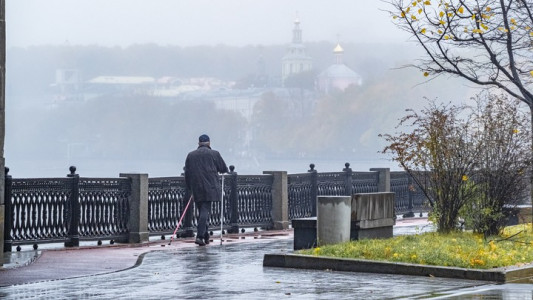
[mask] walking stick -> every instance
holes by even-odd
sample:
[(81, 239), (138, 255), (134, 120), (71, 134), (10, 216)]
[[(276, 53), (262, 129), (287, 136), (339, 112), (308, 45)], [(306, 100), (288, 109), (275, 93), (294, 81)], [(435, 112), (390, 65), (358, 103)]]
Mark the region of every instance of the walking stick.
[(221, 225), (221, 230), (220, 243), (221, 245), (223, 241), (222, 236), (223, 238), (223, 221), (224, 221), (223, 217), (224, 199), (224, 175), (222, 175), (221, 182), (222, 180), (221, 187), (221, 215), (220, 219)]
[(191, 195), (187, 204), (185, 208), (183, 213), (182, 214), (178, 223), (171, 237), (170, 241), (168, 245), (171, 245), (171, 243), (179, 227), (180, 226), (183, 219), (192, 200), (193, 196)]

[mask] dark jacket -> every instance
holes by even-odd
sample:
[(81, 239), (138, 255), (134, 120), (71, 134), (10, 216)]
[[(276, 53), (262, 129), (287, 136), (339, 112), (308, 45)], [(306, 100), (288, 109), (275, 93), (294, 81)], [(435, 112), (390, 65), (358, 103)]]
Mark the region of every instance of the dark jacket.
[(228, 173), (228, 169), (224, 161), (218, 151), (212, 150), (208, 145), (200, 145), (197, 149), (189, 153), (186, 159), (185, 166), (185, 179), (188, 190), (192, 191), (194, 200), (196, 202), (211, 201), (221, 201), (221, 185), (219, 179), (218, 173)]

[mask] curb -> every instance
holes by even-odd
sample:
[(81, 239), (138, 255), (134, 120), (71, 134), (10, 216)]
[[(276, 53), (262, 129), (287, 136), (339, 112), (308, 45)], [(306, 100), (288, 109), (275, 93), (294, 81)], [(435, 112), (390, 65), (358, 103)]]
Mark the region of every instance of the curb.
[(519, 267), (514, 266), (501, 268), (487, 269), (482, 270), (461, 268), (434, 266), (403, 263), (393, 263), (389, 262), (342, 258), (333, 258), (294, 254), (265, 254), (263, 262), (263, 267), (273, 267), (324, 270), (356, 272), (394, 274), (437, 277), (475, 280), (486, 281), (501, 283), (533, 283), (533, 263), (527, 266)]

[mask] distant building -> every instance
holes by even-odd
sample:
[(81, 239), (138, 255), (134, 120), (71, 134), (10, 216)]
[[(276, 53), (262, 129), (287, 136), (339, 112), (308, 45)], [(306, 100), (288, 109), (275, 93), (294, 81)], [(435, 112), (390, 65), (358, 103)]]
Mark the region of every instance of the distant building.
[(82, 81), (79, 69), (57, 69), (56, 71), (55, 82), (50, 86), (54, 89), (55, 99), (58, 100), (80, 100), (82, 95), (81, 96)]
[(327, 94), (334, 90), (344, 90), (351, 85), (362, 86), (362, 77), (343, 63), (344, 50), (338, 43), (333, 51), (335, 58), (335, 63), (330, 66), (319, 74), (317, 77), (317, 85), (320, 92)]
[(312, 70), (313, 65), (312, 58), (306, 54), (306, 48), (302, 42), (302, 31), (299, 26), (300, 22), (297, 18), (294, 22), (293, 37), (292, 42), (287, 49), (287, 53), (283, 56), (282, 61), (282, 84), (284, 87), (285, 80), (289, 77), (296, 74)]

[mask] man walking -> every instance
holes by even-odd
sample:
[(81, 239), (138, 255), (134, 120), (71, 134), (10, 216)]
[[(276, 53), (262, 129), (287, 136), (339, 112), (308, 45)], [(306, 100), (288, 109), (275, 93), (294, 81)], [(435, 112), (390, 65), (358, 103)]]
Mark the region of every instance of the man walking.
[(208, 135), (204, 134), (199, 137), (198, 148), (188, 154), (185, 164), (185, 179), (188, 190), (192, 193), (198, 213), (197, 228), (197, 236), (195, 243), (200, 246), (204, 246), (209, 243), (208, 223), (211, 207), (211, 202), (220, 201), (222, 194), (218, 173), (228, 173), (228, 169), (219, 152), (211, 149), (210, 144), (210, 139)]

